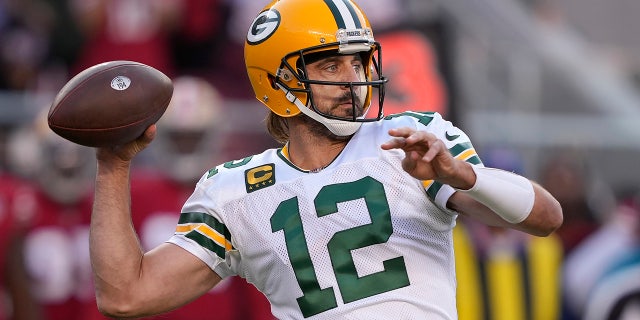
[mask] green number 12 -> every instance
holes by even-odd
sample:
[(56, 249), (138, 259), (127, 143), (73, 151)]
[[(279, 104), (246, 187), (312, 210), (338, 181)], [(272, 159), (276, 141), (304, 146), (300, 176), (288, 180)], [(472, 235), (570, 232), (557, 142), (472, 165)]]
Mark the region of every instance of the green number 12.
[[(329, 185), (322, 188), (314, 200), (316, 215), (321, 217), (339, 212), (336, 204), (364, 198), (372, 223), (336, 232), (327, 244), (327, 248), (332, 263), (333, 269), (344, 303), (349, 303), (354, 301), (409, 285), (409, 281), (404, 260), (402, 256), (383, 261), (384, 270), (379, 272), (359, 277), (351, 254), (351, 250), (387, 242), (393, 231), (389, 207), (382, 183), (369, 176), (353, 182)], [(272, 232), (283, 231), (290, 261), (298, 283), (304, 295), (296, 300), (305, 318), (338, 307), (333, 286), (321, 290), (310, 255), (299, 210), (298, 198), (294, 197), (281, 203), (271, 218)]]

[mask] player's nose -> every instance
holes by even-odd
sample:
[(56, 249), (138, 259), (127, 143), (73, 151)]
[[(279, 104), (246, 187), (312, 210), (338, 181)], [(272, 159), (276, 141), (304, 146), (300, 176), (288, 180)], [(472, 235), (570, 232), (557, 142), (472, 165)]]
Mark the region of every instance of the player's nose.
[(344, 75), (345, 79), (344, 81), (347, 82), (358, 82), (362, 81), (361, 76), (361, 72), (360, 72), (352, 67), (345, 68), (345, 70), (347, 70)]

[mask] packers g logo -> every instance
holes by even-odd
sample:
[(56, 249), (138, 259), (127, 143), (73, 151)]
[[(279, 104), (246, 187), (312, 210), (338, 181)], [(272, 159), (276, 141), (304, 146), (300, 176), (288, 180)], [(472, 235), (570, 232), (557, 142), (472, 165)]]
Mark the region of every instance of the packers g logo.
[(271, 9), (261, 13), (256, 17), (251, 26), (247, 34), (247, 43), (254, 45), (259, 44), (268, 39), (272, 35), (273, 35), (279, 26), (281, 21), (281, 17), (279, 12), (275, 9)]
[(274, 168), (274, 164), (267, 164), (255, 168), (249, 169), (245, 171), (245, 183), (247, 194), (267, 187), (275, 184)]

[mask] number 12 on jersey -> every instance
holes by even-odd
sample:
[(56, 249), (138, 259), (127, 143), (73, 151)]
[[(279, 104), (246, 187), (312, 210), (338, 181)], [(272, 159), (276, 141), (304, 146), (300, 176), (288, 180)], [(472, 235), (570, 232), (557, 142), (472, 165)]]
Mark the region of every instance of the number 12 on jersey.
[[(382, 261), (383, 271), (359, 277), (356, 269), (351, 250), (387, 242), (393, 231), (389, 206), (382, 183), (369, 176), (356, 181), (324, 186), (315, 198), (314, 203), (317, 217), (338, 213), (338, 203), (361, 199), (365, 201), (372, 223), (334, 233), (327, 246), (332, 265), (343, 302), (348, 303), (410, 285), (403, 256)], [(294, 197), (280, 203), (270, 220), (273, 233), (283, 231), (290, 262), (303, 295), (296, 300), (305, 318), (318, 314), (337, 307), (337, 301), (333, 287), (321, 289), (310, 255), (299, 209), (298, 198)]]

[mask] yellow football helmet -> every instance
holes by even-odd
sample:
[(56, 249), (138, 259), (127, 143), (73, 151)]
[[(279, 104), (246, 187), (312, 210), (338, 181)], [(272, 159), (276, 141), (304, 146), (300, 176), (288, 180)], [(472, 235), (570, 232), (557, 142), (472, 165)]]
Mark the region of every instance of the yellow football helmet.
[[(257, 99), (278, 115), (285, 117), (295, 116), (302, 112), (324, 124), (333, 132), (339, 135), (348, 135), (354, 133), (362, 122), (379, 120), (383, 115), (384, 86), (387, 81), (382, 75), (381, 64), (381, 45), (375, 41), (369, 21), (361, 9), (352, 0), (274, 0), (264, 8), (254, 20), (248, 32), (245, 47), (245, 60), (247, 71)], [(365, 79), (361, 82), (333, 82), (310, 80), (306, 77), (305, 59), (322, 53), (333, 54), (360, 54), (365, 68)], [(316, 109), (309, 84), (334, 85), (351, 88), (354, 111), (356, 102), (355, 92), (366, 91), (363, 107), (367, 116), (360, 116), (340, 117), (320, 112)], [(378, 111), (374, 114), (368, 114), (375, 88), (378, 95)]]

